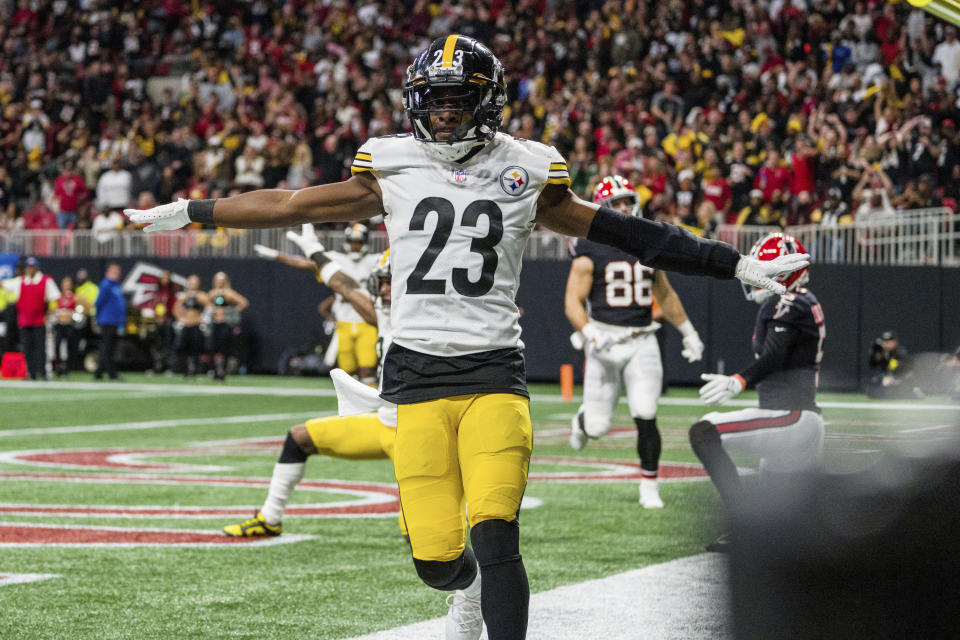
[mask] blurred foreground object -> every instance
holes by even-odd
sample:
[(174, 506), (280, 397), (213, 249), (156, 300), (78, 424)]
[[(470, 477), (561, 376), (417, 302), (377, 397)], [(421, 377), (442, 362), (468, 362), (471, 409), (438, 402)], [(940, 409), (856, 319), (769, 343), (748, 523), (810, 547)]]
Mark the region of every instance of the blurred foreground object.
[(955, 25), (960, 26), (960, 3), (956, 0), (909, 0), (910, 4), (936, 16)]
[(820, 472), (772, 478), (763, 494), (754, 494), (734, 519), (730, 539), (731, 580), (735, 638), (955, 638), (960, 621), (960, 554), (956, 553), (956, 533), (960, 527), (960, 457), (932, 459), (892, 459), (863, 472), (843, 475)]

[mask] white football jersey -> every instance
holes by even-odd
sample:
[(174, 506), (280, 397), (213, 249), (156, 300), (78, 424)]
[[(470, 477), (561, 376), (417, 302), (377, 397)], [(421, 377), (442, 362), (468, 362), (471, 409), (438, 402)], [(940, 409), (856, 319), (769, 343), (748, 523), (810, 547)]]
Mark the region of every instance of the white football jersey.
[(520, 346), (519, 311), (515, 303), (523, 252), (534, 223), (537, 200), (544, 186), (550, 183), (569, 185), (570, 181), (565, 161), (553, 147), (499, 133), (478, 154), (462, 163), (441, 162), (426, 152), (423, 144), (407, 134), (369, 139), (356, 154), (351, 173), (371, 171), (380, 185), (391, 250), (392, 288), (391, 324), (394, 341), (400, 346), (429, 355), (447, 357)]
[[(342, 268), (343, 272), (351, 277), (362, 285), (366, 282), (372, 271), (378, 264), (380, 255), (365, 253), (355, 259), (346, 253), (327, 251), (327, 255)], [(363, 319), (350, 303), (346, 302), (338, 293), (332, 310), (336, 320), (340, 322), (363, 323)]]

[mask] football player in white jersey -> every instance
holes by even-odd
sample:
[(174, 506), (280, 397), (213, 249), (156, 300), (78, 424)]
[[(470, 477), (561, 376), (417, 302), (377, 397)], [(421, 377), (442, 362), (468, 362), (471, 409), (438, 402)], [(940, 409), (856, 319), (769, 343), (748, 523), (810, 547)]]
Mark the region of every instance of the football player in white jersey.
[[(646, 267), (630, 254), (620, 249), (578, 238), (573, 247), (573, 259), (565, 293), (565, 313), (577, 333), (572, 337), (585, 351), (583, 403), (572, 421), (570, 443), (575, 450), (583, 450), (588, 438), (598, 438), (609, 432), (622, 385), (625, 389), (631, 414), (638, 430), (637, 449), (641, 464), (640, 503), (647, 509), (664, 507), (658, 489), (658, 467), (661, 450), (661, 437), (656, 424), (657, 403), (661, 394), (663, 373), (660, 351), (655, 332), (661, 326), (651, 319), (654, 295), (664, 316), (683, 336), (683, 356), (690, 362), (701, 360), (704, 346), (664, 272)], [(639, 196), (629, 182), (620, 176), (607, 176), (599, 182), (594, 191), (593, 202), (635, 216), (640, 214)]]
[[(377, 352), (377, 327), (365, 321), (348, 301), (337, 295), (331, 312), (336, 319), (337, 366), (351, 375), (356, 375), (364, 384), (376, 385)], [(344, 272), (358, 282), (366, 282), (380, 257), (367, 251), (368, 228), (363, 224), (355, 223), (345, 230), (348, 251), (343, 252), (327, 251), (328, 257), (339, 264)]]
[[(383, 213), (391, 246), (393, 342), (384, 359), (380, 396), (399, 405), (394, 464), (416, 572), (426, 584), (441, 590), (473, 588), (482, 575), (482, 615), (490, 640), (512, 640), (526, 637), (529, 585), (520, 553), (518, 512), (526, 484), (532, 444), (532, 430), (517, 307), (515, 301), (522, 255), (529, 233), (538, 222), (555, 231), (620, 247), (650, 267), (739, 280), (782, 291), (772, 276), (808, 265), (808, 256), (790, 256), (768, 263), (742, 256), (729, 245), (698, 238), (680, 228), (633, 217), (580, 199), (571, 191), (566, 163), (555, 148), (498, 133), (507, 94), (502, 65), (486, 46), (469, 37), (456, 34), (436, 39), (410, 65), (402, 93), (414, 134), (369, 139), (357, 152), (350, 180), (291, 191), (260, 190), (215, 200), (182, 200), (143, 211), (126, 210), (130, 219), (152, 230), (176, 229), (193, 222), (243, 228), (280, 227), (307, 222), (350, 221), (369, 217), (371, 210)], [(472, 547), (466, 547), (462, 499), (466, 500)], [(463, 632), (462, 638), (479, 638), (482, 624)], [(321, 270), (329, 268), (318, 253)]]
[[(282, 517), (290, 494), (303, 477), (306, 458), (315, 454), (348, 459), (393, 459), (397, 415), (396, 406), (380, 399), (375, 391), (361, 385), (341, 371), (334, 370), (331, 374), (337, 392), (339, 417), (317, 418), (291, 428), (274, 471), (265, 504), (249, 520), (223, 528), (226, 535), (241, 537), (277, 536), (282, 533)], [(373, 322), (380, 335), (376, 349), (381, 359), (391, 344), (390, 315), (391, 288), (390, 249), (381, 255), (368, 280), (368, 288), (374, 299), (372, 304), (357, 282), (342, 270), (329, 274), (328, 286), (350, 303), (367, 322)], [(464, 637), (463, 629), (471, 630), (481, 624), (479, 582), (457, 591), (448, 597), (449, 612), (445, 620), (446, 640), (459, 640)], [(283, 253), (262, 245), (255, 245), (254, 250), (262, 257), (305, 270), (318, 271), (315, 261)], [(321, 251), (311, 224), (304, 224), (300, 236), (291, 230), (286, 235), (309, 256)], [(402, 513), (398, 519), (402, 536), (410, 540)]]

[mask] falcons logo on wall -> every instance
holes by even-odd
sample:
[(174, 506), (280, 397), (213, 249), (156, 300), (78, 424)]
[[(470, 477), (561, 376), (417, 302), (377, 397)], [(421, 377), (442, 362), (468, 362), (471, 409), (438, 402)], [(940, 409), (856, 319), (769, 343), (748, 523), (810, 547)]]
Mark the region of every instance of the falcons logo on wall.
[[(121, 290), (130, 297), (131, 306), (139, 308), (150, 305), (156, 292), (161, 275), (166, 270), (153, 264), (142, 262), (137, 262), (124, 280)], [(174, 285), (175, 293), (186, 288), (186, 277), (171, 272), (171, 281)]]

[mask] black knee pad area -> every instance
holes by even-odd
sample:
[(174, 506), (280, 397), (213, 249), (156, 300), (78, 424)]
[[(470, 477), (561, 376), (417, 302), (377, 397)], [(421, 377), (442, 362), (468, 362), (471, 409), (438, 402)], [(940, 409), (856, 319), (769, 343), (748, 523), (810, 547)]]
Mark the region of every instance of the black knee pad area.
[(446, 591), (466, 588), (473, 582), (477, 572), (477, 561), (471, 548), (465, 548), (463, 554), (455, 560), (449, 561), (433, 561), (413, 559), (418, 575), (425, 584), (436, 589)]
[(489, 520), (478, 523), (471, 530), (471, 540), (478, 563), (481, 567), (485, 567), (521, 559), (519, 551), (519, 524), (517, 520), (510, 522), (502, 520)]
[(720, 443), (720, 436), (714, 424), (708, 421), (703, 420), (694, 424), (689, 431), (689, 438), (691, 445), (696, 453), (698, 448)]
[(307, 455), (300, 446), (290, 432), (288, 432), (278, 463), (300, 463), (307, 461)]

